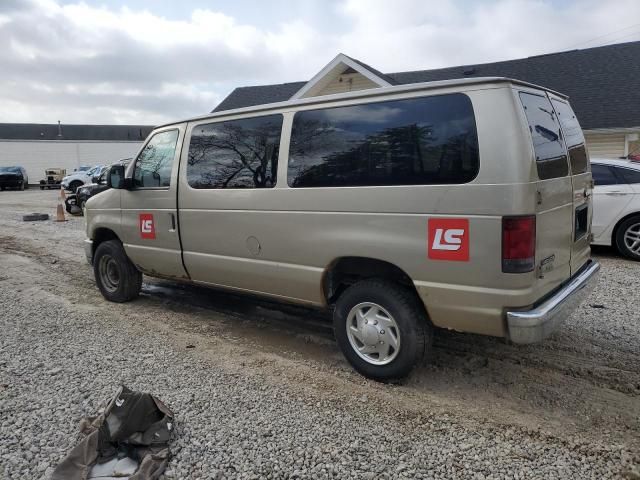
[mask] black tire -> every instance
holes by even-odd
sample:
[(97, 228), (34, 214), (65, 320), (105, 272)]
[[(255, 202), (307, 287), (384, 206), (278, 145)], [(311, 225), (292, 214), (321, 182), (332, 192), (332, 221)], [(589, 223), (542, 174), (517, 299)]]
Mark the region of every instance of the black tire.
[(626, 257), (640, 262), (640, 248), (634, 251), (628, 246), (624, 236), (632, 235), (640, 240), (640, 221), (640, 215), (636, 215), (625, 220), (617, 227), (614, 241), (619, 252)]
[(22, 221), (45, 221), (50, 219), (48, 218), (50, 218), (48, 214), (37, 213), (33, 213), (31, 214), (23, 215), (22, 219), (24, 220)]
[(0, 186), (0, 191), (4, 191), (5, 189), (5, 188), (3, 185), (1, 188)]
[(83, 184), (83, 182), (79, 181), (74, 181), (70, 183), (69, 187), (69, 191), (70, 191), (75, 194), (78, 188), (82, 186)]
[(46, 189), (45, 188), (45, 186), (41, 185), (40, 188), (42, 190)]
[(141, 289), (142, 279), (142, 274), (133, 264), (126, 255), (121, 243), (117, 240), (110, 240), (99, 244), (94, 255), (93, 264), (95, 278), (97, 285), (105, 299), (113, 302), (120, 303), (127, 302), (137, 297)]
[[(433, 329), (428, 319), (423, 305), (414, 292), (398, 284), (380, 279), (367, 279), (359, 282), (348, 288), (338, 299), (334, 313), (334, 333), (338, 344), (350, 364), (362, 375), (380, 381), (389, 381), (402, 378), (408, 375), (416, 364), (420, 363), (431, 348)], [(388, 364), (376, 365), (362, 358), (352, 345), (347, 332), (350, 312), (358, 305), (371, 302), (385, 309), (395, 322), (399, 331), (400, 345), (395, 356)], [(377, 325), (378, 333), (384, 333)]]
[(23, 181), (20, 186), (20, 190), (23, 191), (25, 190), (25, 182)]

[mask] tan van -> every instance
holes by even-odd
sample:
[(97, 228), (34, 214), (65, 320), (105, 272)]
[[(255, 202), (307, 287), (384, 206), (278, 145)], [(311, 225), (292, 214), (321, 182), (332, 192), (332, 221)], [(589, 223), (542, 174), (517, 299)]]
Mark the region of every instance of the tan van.
[(143, 274), (267, 296), (285, 301), (333, 309), (335, 338), (350, 363), (362, 374), (381, 380), (405, 376), (429, 349), (434, 327), (508, 338), (515, 343), (536, 343), (551, 334), (593, 285), (599, 265), (590, 258), (591, 193), (593, 187), (583, 133), (565, 96), (530, 84), (503, 78), (479, 78), (390, 87), (226, 111), (156, 128), (129, 167), (113, 166), (108, 180), (112, 188), (88, 200), (86, 252), (102, 294), (110, 301), (123, 302), (138, 296)]

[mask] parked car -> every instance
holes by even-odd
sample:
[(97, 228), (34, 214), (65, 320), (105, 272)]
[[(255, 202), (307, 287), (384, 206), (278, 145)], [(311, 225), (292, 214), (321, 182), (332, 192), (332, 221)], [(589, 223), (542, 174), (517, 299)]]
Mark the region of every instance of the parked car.
[(0, 167), (0, 190), (4, 190), (7, 188), (11, 188), (23, 190), (28, 188), (28, 176), (26, 170), (20, 166), (7, 166), (5, 167)]
[(130, 167), (112, 166), (107, 181), (113, 188), (89, 199), (86, 205), (86, 256), (93, 265), (97, 285), (106, 300), (125, 303), (139, 295), (143, 273), (333, 310), (334, 335), (347, 360), (362, 374), (382, 381), (404, 376), (430, 351), (434, 327), (509, 338), (513, 343), (528, 344), (550, 336), (593, 286), (600, 265), (590, 257), (592, 181), (583, 133), (565, 96), (524, 82), (500, 78), (471, 78), (346, 93), (220, 112), (155, 128)]
[(66, 174), (66, 169), (58, 168), (53, 168), (45, 170), (45, 179), (39, 182), (41, 190), (48, 189), (56, 189), (60, 188), (62, 180)]
[(630, 160), (591, 158), (591, 165), (594, 184), (594, 201), (593, 224), (592, 228), (594, 245), (608, 245), (616, 247), (619, 252), (629, 258), (640, 261), (640, 162)]
[(97, 165), (85, 171), (75, 171), (69, 175), (64, 177), (61, 182), (64, 189), (75, 193), (78, 187), (83, 185), (93, 183), (93, 177), (99, 177), (102, 172), (107, 166), (101, 165)]
[[(65, 204), (67, 212), (74, 215), (83, 215), (84, 210), (87, 200), (93, 196), (110, 188), (107, 184), (107, 175), (109, 171), (109, 168), (103, 168), (99, 177), (93, 177), (93, 182), (82, 186), (77, 189), (75, 194), (71, 194), (66, 197)], [(131, 160), (130, 158), (121, 160), (114, 165), (118, 165), (127, 166)]]

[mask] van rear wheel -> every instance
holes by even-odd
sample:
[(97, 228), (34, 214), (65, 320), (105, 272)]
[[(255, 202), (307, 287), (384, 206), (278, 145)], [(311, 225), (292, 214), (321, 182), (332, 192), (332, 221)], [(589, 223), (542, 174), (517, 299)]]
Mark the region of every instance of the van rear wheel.
[(395, 283), (377, 279), (369, 279), (358, 282), (346, 290), (338, 299), (334, 314), (334, 332), (337, 342), (348, 361), (362, 375), (380, 381), (389, 381), (407, 376), (417, 363), (421, 362), (431, 345), (432, 337), (432, 328), (426, 317), (424, 308), (414, 293)]
[(129, 301), (137, 297), (141, 289), (142, 279), (142, 274), (128, 258), (121, 244), (118, 240), (111, 240), (100, 243), (96, 250), (93, 263), (96, 282), (103, 296), (108, 300), (114, 302), (121, 303)]
[(619, 252), (625, 256), (634, 260), (640, 261), (640, 216), (635, 216), (626, 220), (617, 228), (615, 241)]

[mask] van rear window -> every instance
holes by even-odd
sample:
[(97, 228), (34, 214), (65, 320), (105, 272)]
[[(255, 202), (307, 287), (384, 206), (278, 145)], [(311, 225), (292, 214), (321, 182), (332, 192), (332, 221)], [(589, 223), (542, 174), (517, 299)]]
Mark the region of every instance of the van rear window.
[(479, 168), (478, 141), (474, 114), (470, 98), (463, 94), (444, 95), (297, 112), (294, 117), (288, 164), (288, 184), (292, 187), (333, 187), (444, 184), (466, 183), (475, 178)]
[(562, 128), (564, 139), (568, 149), (572, 174), (578, 174), (587, 172), (589, 164), (586, 151), (585, 140), (583, 133), (576, 116), (571, 107), (568, 103), (556, 99), (552, 99), (552, 103), (557, 114)]
[(567, 176), (569, 172), (567, 159), (559, 121), (548, 98), (542, 95), (520, 92), (520, 98), (523, 105), (531, 133), (539, 178), (543, 180), (553, 178)]

